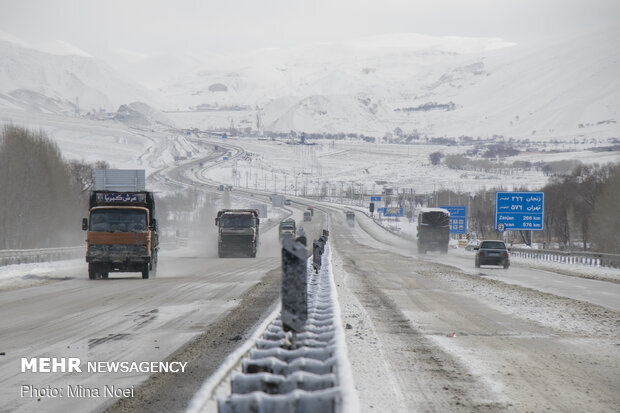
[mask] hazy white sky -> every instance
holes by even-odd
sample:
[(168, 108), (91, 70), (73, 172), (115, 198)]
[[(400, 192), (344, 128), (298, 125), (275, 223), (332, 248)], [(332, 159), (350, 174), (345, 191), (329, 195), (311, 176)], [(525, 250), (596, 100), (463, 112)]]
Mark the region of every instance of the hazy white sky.
[(535, 42), (547, 38), (565, 37), (620, 23), (620, 0), (315, 0), (309, 1), (291, 0), (0, 0), (0, 29), (34, 44), (55, 40), (60, 40), (73, 44), (95, 56), (103, 54), (105, 49), (124, 49), (139, 53), (152, 54), (176, 52), (196, 53), (238, 51), (270, 47), (284, 47), (302, 43), (345, 40), (368, 35), (395, 33), (410, 33), (486, 37), (499, 37), (519, 43)]

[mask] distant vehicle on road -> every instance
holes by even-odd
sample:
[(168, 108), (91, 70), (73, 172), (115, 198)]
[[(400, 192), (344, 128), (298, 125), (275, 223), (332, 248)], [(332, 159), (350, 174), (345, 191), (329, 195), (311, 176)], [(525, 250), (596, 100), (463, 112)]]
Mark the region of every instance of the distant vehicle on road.
[(310, 211), (304, 211), (303, 216), (303, 221), (306, 222), (311, 222), (312, 220), (312, 215)]
[(310, 212), (311, 216), (314, 216), (314, 210), (312, 206), (308, 206), (307, 209)]
[(290, 199), (286, 199), (284, 202), (285, 207), (286, 206), (290, 206), (291, 205), (291, 201)]
[(279, 227), (279, 237), (280, 241), (287, 238), (294, 239), (296, 232), (296, 224), (294, 219), (289, 218), (280, 222)]
[(473, 247), (476, 251), (475, 260), (475, 267), (478, 268), (482, 265), (502, 265), (505, 269), (509, 268), (510, 264), (509, 251), (504, 242), (497, 240), (485, 240), (480, 243), (479, 247)]
[(449, 237), (450, 213), (448, 210), (440, 208), (425, 208), (418, 214), (417, 235), (418, 253), (423, 254), (430, 250), (438, 250), (443, 253), (447, 253), (449, 245)]
[(346, 211), (348, 212), (345, 212), (347, 224), (351, 227), (354, 227), (355, 223), (355, 213), (351, 211)]
[(218, 254), (220, 258), (238, 256), (256, 257), (258, 244), (259, 226), (259, 214), (258, 210), (252, 209), (225, 209), (218, 211), (215, 221), (215, 225), (218, 226)]

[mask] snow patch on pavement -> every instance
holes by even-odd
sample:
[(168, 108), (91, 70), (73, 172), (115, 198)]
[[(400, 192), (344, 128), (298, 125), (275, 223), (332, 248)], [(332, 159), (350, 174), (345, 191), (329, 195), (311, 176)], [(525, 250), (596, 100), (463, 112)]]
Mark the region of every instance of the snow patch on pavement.
[(15, 264), (0, 267), (0, 290), (5, 290), (30, 286), (46, 282), (64, 280), (73, 278), (77, 273), (83, 273), (86, 280), (87, 278), (87, 270), (85, 261), (82, 259), (67, 260), (51, 262), (24, 264)]

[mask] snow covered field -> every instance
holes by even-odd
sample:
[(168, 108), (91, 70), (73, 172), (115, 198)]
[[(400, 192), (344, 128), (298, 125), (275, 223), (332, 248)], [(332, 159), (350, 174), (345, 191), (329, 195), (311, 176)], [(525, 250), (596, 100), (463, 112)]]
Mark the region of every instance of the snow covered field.
[[(541, 170), (506, 170), (502, 173), (448, 169), (444, 165), (432, 166), (429, 157), (432, 152), (440, 151), (447, 155), (463, 153), (472, 147), (466, 145), (450, 147), (425, 144), (404, 145), (400, 144), (375, 144), (356, 141), (336, 141), (320, 140), (311, 145), (298, 145), (287, 140), (234, 137), (225, 141), (211, 140), (213, 144), (232, 145), (241, 148), (246, 152), (243, 157), (234, 159), (204, 173), (209, 179), (244, 188), (264, 190), (289, 194), (316, 196), (320, 194), (328, 195), (336, 199), (342, 194), (352, 190), (355, 194), (380, 194), (384, 186), (408, 192), (427, 193), (443, 190), (472, 193), (483, 188), (503, 187), (508, 190), (525, 187), (533, 190), (542, 188), (548, 179)], [(505, 163), (521, 160), (549, 162), (561, 159), (577, 159), (587, 164), (620, 161), (620, 152), (595, 152), (578, 149), (561, 153), (522, 154), (505, 159)], [(558, 144), (558, 148), (564, 147), (564, 144)]]

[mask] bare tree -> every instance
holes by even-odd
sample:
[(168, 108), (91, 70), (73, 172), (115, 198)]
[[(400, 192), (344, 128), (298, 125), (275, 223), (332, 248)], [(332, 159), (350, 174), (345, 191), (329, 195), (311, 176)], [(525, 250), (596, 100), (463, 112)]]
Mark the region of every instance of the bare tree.
[(610, 173), (609, 177), (605, 182), (600, 192), (594, 201), (592, 212), (589, 218), (591, 238), (598, 251), (617, 254), (620, 254), (620, 212), (619, 208), (620, 202), (620, 165), (616, 164), (615, 166), (610, 168)]
[(429, 159), (432, 165), (437, 165), (442, 161), (440, 160), (444, 157), (443, 153), (439, 152), (434, 152), (429, 155)]
[(83, 161), (73, 160), (68, 163), (69, 171), (76, 183), (84, 193), (94, 188), (95, 178), (95, 169), (109, 169), (109, 164), (104, 161), (98, 161), (93, 164)]
[(78, 223), (85, 207), (85, 200), (75, 184), (57, 146), (46, 138), (43, 132), (34, 132), (11, 125), (4, 127), (1, 133), (0, 160), (0, 190), (3, 194), (0, 198), (0, 249), (15, 249), (60, 246), (67, 245), (78, 245), (83, 241)]

